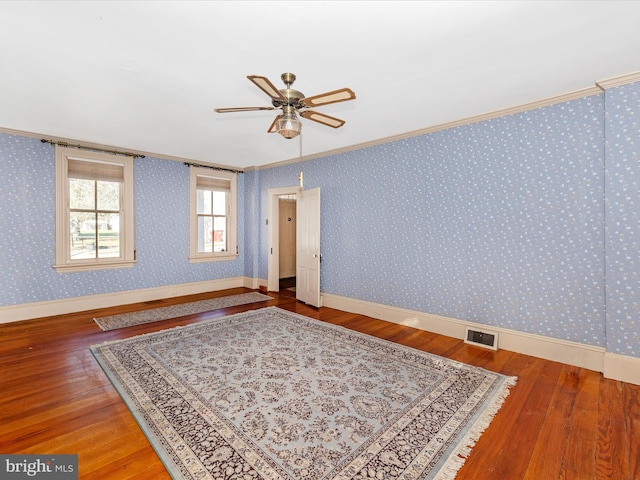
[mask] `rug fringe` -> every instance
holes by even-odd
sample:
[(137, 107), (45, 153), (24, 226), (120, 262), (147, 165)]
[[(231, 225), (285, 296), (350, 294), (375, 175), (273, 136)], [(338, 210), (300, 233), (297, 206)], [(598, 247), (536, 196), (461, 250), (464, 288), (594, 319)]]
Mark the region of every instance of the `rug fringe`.
[(481, 436), (488, 427), (510, 393), (510, 389), (516, 385), (518, 378), (515, 376), (505, 378), (492, 400), (481, 415), (461, 440), (434, 478), (434, 480), (454, 480), (460, 470), (466, 461), (473, 448)]

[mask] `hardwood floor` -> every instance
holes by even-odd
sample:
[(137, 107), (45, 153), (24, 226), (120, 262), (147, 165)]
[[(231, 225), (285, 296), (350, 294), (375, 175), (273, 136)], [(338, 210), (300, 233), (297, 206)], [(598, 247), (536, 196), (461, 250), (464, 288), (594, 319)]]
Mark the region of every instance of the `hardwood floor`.
[(127, 408), (88, 350), (93, 344), (195, 322), (205, 319), (273, 305), (323, 321), (340, 325), (401, 344), (519, 378), (502, 408), (478, 442), (456, 478), (460, 480), (498, 479), (502, 480), (593, 479), (640, 480), (640, 386), (605, 379), (596, 372), (501, 350), (495, 352), (467, 345), (460, 340), (328, 308), (315, 309), (295, 301), (293, 292), (271, 293), (273, 300), (103, 333), (93, 321), (95, 317), (250, 291), (241, 288), (224, 291), (0, 325), (0, 453), (78, 453), (80, 479), (170, 479), (168, 474)]

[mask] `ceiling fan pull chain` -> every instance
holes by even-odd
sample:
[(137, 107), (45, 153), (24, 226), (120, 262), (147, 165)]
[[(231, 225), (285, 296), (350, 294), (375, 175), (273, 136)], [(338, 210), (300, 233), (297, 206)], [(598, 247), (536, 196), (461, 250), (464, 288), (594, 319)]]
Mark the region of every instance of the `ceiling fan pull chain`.
[[(304, 190), (304, 188), (303, 171), (301, 170), (298, 177), (299, 181), (299, 185), (300, 191)], [(303, 161), (302, 160), (302, 134), (300, 134), (299, 137), (299, 162)]]

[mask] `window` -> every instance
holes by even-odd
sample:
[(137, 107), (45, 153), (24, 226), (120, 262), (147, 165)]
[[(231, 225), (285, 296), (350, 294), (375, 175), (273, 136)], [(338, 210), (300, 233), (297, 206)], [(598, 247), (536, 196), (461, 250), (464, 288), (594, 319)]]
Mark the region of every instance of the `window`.
[(130, 267), (134, 264), (133, 222), (133, 158), (56, 146), (56, 263), (53, 267), (60, 272)]
[(190, 221), (190, 261), (195, 262), (230, 259), (234, 259), (238, 255), (236, 218), (237, 182), (237, 174), (230, 172), (220, 171), (192, 166), (190, 181), (191, 206)]

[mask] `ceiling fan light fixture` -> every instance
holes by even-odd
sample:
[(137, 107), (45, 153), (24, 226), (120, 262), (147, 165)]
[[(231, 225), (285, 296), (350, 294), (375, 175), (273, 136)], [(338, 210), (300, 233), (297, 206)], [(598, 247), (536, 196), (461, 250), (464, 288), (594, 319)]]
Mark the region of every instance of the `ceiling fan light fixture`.
[(290, 139), (295, 137), (299, 135), (302, 127), (302, 123), (294, 112), (286, 112), (277, 119), (276, 124), (276, 131), (285, 138)]

